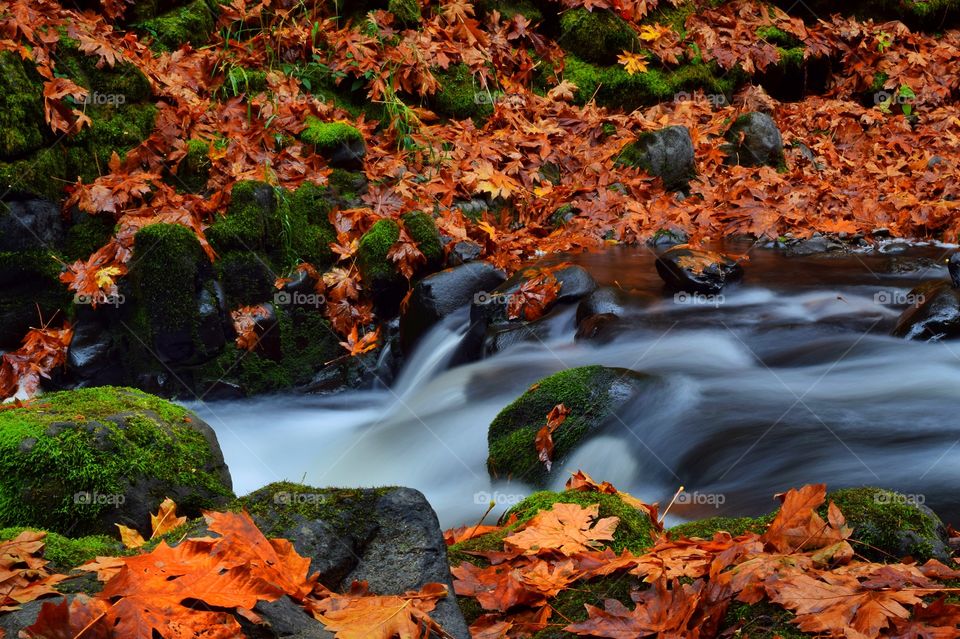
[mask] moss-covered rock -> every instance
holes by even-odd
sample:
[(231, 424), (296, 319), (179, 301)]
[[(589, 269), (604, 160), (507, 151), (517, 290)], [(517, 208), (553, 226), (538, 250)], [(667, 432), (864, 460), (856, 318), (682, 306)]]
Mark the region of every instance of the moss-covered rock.
[(231, 251), (221, 256), (215, 263), (218, 279), (224, 291), (228, 307), (232, 309), (261, 303), (270, 300), (273, 296), (278, 275), (265, 256), (249, 251)]
[(387, 10), (393, 14), (403, 25), (411, 26), (419, 23), (422, 18), (421, 9), (417, 0), (389, 0)]
[(335, 261), (335, 256), (329, 245), (337, 239), (336, 231), (328, 216), (333, 209), (334, 196), (328, 187), (320, 186), (311, 182), (305, 182), (287, 197), (291, 223), (296, 230), (293, 245), (298, 260), (308, 262), (322, 270)]
[(689, 63), (671, 70), (652, 68), (645, 72), (629, 75), (621, 65), (599, 66), (569, 54), (565, 59), (563, 78), (577, 85), (578, 89), (575, 94), (575, 101), (581, 105), (594, 98), (599, 105), (629, 110), (671, 99), (682, 97), (697, 90), (701, 90), (708, 94), (730, 96), (738, 82), (743, 79), (743, 74), (736, 71), (723, 72), (715, 64)]
[(181, 511), (197, 516), (200, 509), (219, 505), (232, 496), (230, 478), (212, 429), (184, 409), (135, 389), (101, 387), (49, 394), (29, 406), (0, 411), (0, 526), (31, 526), (74, 535), (115, 532), (114, 523), (124, 523), (142, 529), (149, 527), (149, 515), (166, 496), (175, 499)]
[(461, 119), (472, 118), (476, 121), (480, 121), (493, 114), (493, 105), (488, 92), (482, 88), (474, 78), (467, 64), (459, 63), (444, 70), (434, 69), (434, 76), (438, 81), (440, 88), (433, 97), (432, 105), (435, 111), (442, 115), (455, 119)]
[(565, 420), (553, 434), (555, 468), (561, 465), (562, 461), (575, 447), (596, 430), (642, 387), (649, 383), (653, 378), (632, 371), (598, 366), (589, 366), (566, 370), (543, 379), (502, 411), (490, 425), (488, 435), (489, 452), (488, 467), (491, 477), (508, 478), (542, 486), (551, 476), (538, 458), (535, 442), (536, 433), (546, 422), (547, 415), (557, 404), (563, 404), (570, 411)]
[(61, 268), (56, 256), (45, 250), (36, 249), (27, 251), (0, 251), (0, 287), (3, 291), (0, 301), (0, 349), (16, 349), (20, 344), (22, 339), (31, 327), (40, 325), (42, 319), (52, 318), (69, 307), (71, 297), (58, 278)]
[(759, 166), (766, 165), (778, 167), (784, 164), (783, 141), (776, 123), (769, 114), (758, 112), (751, 112), (739, 116), (728, 129), (724, 136), (727, 142), (724, 146), (724, 150), (727, 154), (727, 163), (745, 166)]
[(617, 57), (625, 51), (635, 51), (639, 46), (639, 39), (628, 23), (611, 11), (603, 10), (590, 11), (581, 8), (565, 11), (560, 18), (561, 33), (557, 40), (561, 47), (573, 53), (581, 59), (600, 64), (615, 64)]
[(42, 80), (32, 65), (24, 62), (12, 52), (6, 51), (0, 53), (0, 159), (13, 159), (38, 149), (43, 145), (47, 135), (47, 127), (43, 118), (43, 106), (42, 93), (36, 89)]
[(675, 539), (680, 538), (693, 538), (712, 539), (717, 532), (726, 532), (735, 537), (748, 532), (762, 534), (773, 519), (775, 512), (761, 517), (715, 517), (683, 523), (669, 529), (670, 536)]
[(366, 150), (365, 144), (362, 133), (354, 127), (344, 122), (324, 122), (311, 116), (307, 118), (304, 129), (300, 135), (302, 141), (313, 146), (314, 150), (325, 157), (331, 166), (347, 170), (358, 170), (362, 168)]
[(94, 252), (107, 243), (114, 232), (115, 226), (113, 219), (105, 215), (83, 215), (67, 229), (64, 247), (64, 256), (69, 261), (88, 258)]
[(169, 180), (179, 191), (190, 193), (200, 193), (204, 191), (209, 177), (212, 164), (209, 156), (210, 150), (210, 145), (208, 141), (199, 139), (192, 139), (187, 142), (186, 154), (177, 167), (176, 175)]
[(932, 557), (948, 562), (951, 555), (943, 522), (915, 496), (910, 496), (878, 488), (864, 487), (837, 490), (827, 494), (827, 503), (834, 501), (845, 517), (848, 525), (853, 528), (852, 540), (855, 551), (862, 556), (879, 561), (896, 561), (909, 555), (921, 563)]
[(221, 91), (226, 97), (234, 97), (244, 94), (249, 96), (259, 94), (267, 89), (267, 76), (266, 71), (259, 69), (253, 69), (244, 67), (234, 66), (227, 71)]
[(188, 42), (198, 45), (206, 41), (215, 28), (218, 11), (218, 3), (214, 0), (195, 0), (188, 4), (171, 10), (164, 14), (135, 25), (141, 30), (146, 32), (155, 38), (161, 49), (175, 49)]
[(23, 532), (30, 530), (46, 533), (43, 557), (50, 562), (50, 567), (52, 571), (64, 573), (99, 556), (106, 556), (111, 557), (122, 556), (130, 553), (119, 540), (105, 535), (92, 535), (75, 538), (68, 537), (58, 533), (22, 527), (10, 527), (0, 529), (0, 541), (7, 541), (15, 538)]
[(428, 214), (422, 211), (413, 211), (405, 214), (401, 217), (404, 228), (426, 258), (426, 270), (431, 271), (437, 270), (443, 263), (444, 254), (439, 231), (433, 218)]
[(360, 239), (357, 252), (357, 264), (364, 282), (372, 293), (376, 306), (387, 316), (394, 314), (406, 290), (405, 280), (388, 256), (389, 251), (400, 237), (400, 227), (394, 220), (380, 219)]
[(313, 379), (316, 373), (342, 354), (339, 339), (327, 320), (323, 318), (318, 308), (281, 307), (277, 309), (277, 325), (270, 330), (277, 333), (269, 337), (279, 344), (277, 353), (240, 350), (230, 343), (221, 355), (203, 367), (200, 386), (204, 390), (212, 384), (228, 383), (235, 386), (244, 394), (250, 395), (287, 389), (305, 385)]

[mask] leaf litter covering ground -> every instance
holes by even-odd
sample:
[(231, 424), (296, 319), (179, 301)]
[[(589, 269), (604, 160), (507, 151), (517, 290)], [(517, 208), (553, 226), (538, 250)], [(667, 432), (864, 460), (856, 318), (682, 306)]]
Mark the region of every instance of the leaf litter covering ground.
[[(667, 227), (685, 229), (697, 240), (734, 234), (765, 236), (868, 232), (881, 226), (898, 236), (955, 240), (960, 227), (957, 173), (960, 166), (960, 122), (955, 109), (960, 76), (960, 31), (950, 30), (936, 36), (914, 33), (898, 22), (879, 24), (826, 16), (811, 25), (754, 0), (734, 0), (713, 8), (704, 2), (679, 28), (654, 21), (650, 13), (674, 6), (659, 0), (556, 0), (557, 9), (616, 10), (637, 32), (642, 47), (619, 56), (626, 71), (669, 70), (698, 58), (747, 77), (780, 63), (781, 51), (757, 33), (775, 27), (804, 43), (804, 59), (829, 62), (827, 91), (794, 103), (777, 103), (749, 84), (729, 107), (708, 96), (664, 103), (627, 114), (572, 102), (581, 89), (564, 76), (564, 52), (521, 14), (506, 20), (496, 11), (480, 19), (473, 5), (463, 0), (422, 1), (424, 17), (415, 28), (405, 28), (387, 11), (373, 11), (365, 20), (343, 21), (333, 17), (331, 3), (292, 3), (281, 0), (235, 0), (222, 7), (218, 30), (208, 42), (159, 54), (136, 34), (112, 26), (127, 5), (120, 0), (102, 0), (99, 12), (73, 10), (51, 0), (9, 0), (0, 13), (0, 48), (32, 60), (45, 80), (43, 112), (52, 131), (70, 135), (90, 124), (81, 106), (87, 91), (57, 74), (56, 51), (62, 31), (103, 66), (132, 62), (150, 79), (159, 111), (154, 132), (122, 159), (115, 155), (95, 182), (70, 184), (65, 207), (109, 217), (119, 225), (110, 241), (87, 258), (66, 266), (62, 279), (71, 290), (94, 299), (116, 293), (116, 279), (125, 275), (137, 229), (160, 221), (192, 228), (212, 260), (216, 257), (203, 232), (226, 208), (234, 182), (254, 178), (292, 189), (306, 180), (324, 184), (331, 171), (322, 157), (296, 139), (309, 116), (325, 121), (350, 121), (362, 131), (369, 146), (363, 169), (371, 185), (359, 208), (332, 212), (339, 263), (321, 277), (317, 290), (329, 299), (323, 311), (343, 337), (347, 354), (363, 353), (375, 344), (372, 308), (354, 262), (358, 238), (378, 219), (422, 209), (437, 212), (439, 229), (454, 240), (471, 238), (483, 245), (484, 257), (507, 269), (543, 253), (597, 249), (607, 243), (636, 243)], [(698, 175), (689, 198), (680, 201), (642, 171), (613, 165), (622, 147), (639, 133), (674, 124), (690, 127), (697, 153)], [(725, 166), (721, 135), (737, 114), (758, 108), (771, 111), (789, 147), (785, 170)], [(35, 328), (20, 351), (2, 356), (0, 396), (29, 396), (61, 358), (54, 353), (70, 341), (70, 329)], [(465, 63), (480, 91), (504, 91), (511, 99), (497, 101), (487, 122), (441, 121), (424, 106), (439, 89), (435, 70)], [(391, 116), (382, 123), (359, 118), (306, 92), (290, 70), (308, 63), (324, 64), (344, 88), (356, 83)], [(181, 193), (160, 179), (183, 162), (189, 138), (209, 141), (212, 167), (205, 195)], [(225, 98), (226, 74), (231, 68), (264, 69), (268, 91)], [(424, 258), (404, 231), (390, 253), (400, 272), (411, 278)], [(871, 86), (911, 100), (909, 119), (891, 102), (864, 108), (861, 98)], [(476, 196), (493, 198), (496, 211), (471, 222), (452, 204)], [(258, 309), (235, 309), (240, 347), (250, 347), (242, 329)], [(548, 219), (559, 207), (570, 204), (577, 214), (559, 230)], [(541, 96), (531, 90), (537, 77), (547, 84)]]
[[(810, 485), (784, 494), (780, 511), (763, 534), (749, 533), (734, 537), (720, 531), (711, 539), (672, 538), (660, 527), (656, 509), (578, 471), (568, 483), (568, 489), (613, 494), (645, 511), (651, 520), (652, 548), (641, 556), (609, 548), (620, 519), (598, 516), (598, 506), (557, 503), (517, 527), (512, 519), (501, 550), (473, 553), (490, 564), (482, 568), (466, 561), (454, 569), (456, 594), (476, 599), (485, 612), (470, 629), (475, 639), (523, 637), (552, 626), (583, 636), (629, 639), (647, 636), (696, 639), (718, 636), (719, 625), (732, 601), (752, 604), (767, 601), (793, 612), (798, 629), (821, 636), (854, 639), (881, 637), (944, 639), (960, 636), (960, 607), (944, 599), (954, 590), (943, 583), (960, 577), (960, 569), (937, 562), (883, 564), (857, 560), (842, 512), (830, 502), (826, 521), (817, 512), (825, 500), (825, 485)], [(43, 605), (37, 622), (20, 633), (26, 639), (150, 639), (154, 636), (186, 638), (243, 637), (235, 614), (253, 623), (263, 623), (253, 609), (257, 602), (289, 596), (340, 639), (400, 639), (447, 635), (427, 615), (447, 592), (442, 584), (426, 584), (419, 592), (380, 596), (369, 593), (365, 583), (355, 583), (347, 593), (333, 593), (318, 583), (318, 574), (308, 575), (310, 560), (300, 556), (286, 539), (266, 539), (245, 512), (205, 514), (208, 531), (218, 536), (182, 539), (174, 548), (162, 540), (151, 551), (120, 558), (100, 557), (77, 570), (94, 573), (104, 584), (101, 593)], [(71, 576), (52, 574), (43, 558), (44, 533), (28, 531), (0, 545), (0, 614), (27, 602), (57, 594), (56, 586)], [(563, 590), (581, 588), (587, 581), (622, 576), (636, 576), (644, 585), (631, 592), (632, 608), (614, 599), (586, 603), (587, 620), (575, 623), (557, 618), (550, 604)], [(153, 520), (154, 537), (171, 531), (181, 520), (168, 499)], [(446, 531), (447, 544), (505, 530), (502, 526), (476, 526)], [(125, 539), (129, 547), (142, 547), (142, 539)]]

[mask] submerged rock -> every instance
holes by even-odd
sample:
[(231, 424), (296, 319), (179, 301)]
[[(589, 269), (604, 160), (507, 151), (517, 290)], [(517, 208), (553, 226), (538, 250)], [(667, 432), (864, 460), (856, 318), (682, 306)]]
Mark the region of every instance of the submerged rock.
[(196, 517), (201, 509), (223, 505), (232, 496), (230, 476), (213, 430), (189, 411), (136, 389), (101, 387), (48, 394), (29, 406), (0, 411), (0, 428), (6, 435), (0, 443), (0, 526), (31, 526), (71, 534), (116, 533), (115, 522), (148, 531), (151, 514), (165, 497), (173, 498), (184, 513)]
[(739, 280), (743, 274), (743, 269), (736, 261), (720, 253), (692, 248), (687, 245), (677, 245), (659, 255), (656, 260), (656, 270), (670, 290), (709, 294), (717, 293), (723, 289), (726, 284)]
[(539, 486), (544, 486), (552, 475), (539, 460), (535, 442), (536, 433), (546, 422), (547, 414), (557, 405), (562, 403), (570, 411), (565, 420), (553, 434), (554, 450), (554, 470), (585, 439), (600, 427), (640, 390), (653, 382), (653, 377), (625, 369), (587, 366), (563, 371), (542, 379), (524, 394), (500, 412), (489, 427), (488, 437), (489, 453), (487, 466), (491, 477), (516, 480)]

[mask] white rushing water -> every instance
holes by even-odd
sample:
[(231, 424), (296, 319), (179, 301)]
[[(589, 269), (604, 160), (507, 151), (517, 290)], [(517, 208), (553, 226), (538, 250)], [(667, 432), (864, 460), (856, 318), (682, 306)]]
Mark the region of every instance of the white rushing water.
[(676, 505), (671, 512), (680, 517), (757, 513), (771, 510), (773, 493), (809, 482), (826, 482), (832, 487), (875, 484), (916, 495), (949, 518), (960, 513), (960, 495), (955, 491), (960, 477), (960, 345), (907, 343), (878, 333), (877, 326), (889, 326), (898, 313), (875, 302), (875, 288), (859, 284), (796, 287), (794, 291), (745, 285), (726, 294), (722, 307), (682, 306), (669, 297), (635, 308), (623, 333), (607, 345), (575, 342), (572, 308), (556, 315), (554, 336), (544, 342), (523, 344), (485, 360), (450, 369), (446, 363), (467, 323), (465, 312), (449, 319), (426, 336), (391, 390), (352, 391), (332, 396), (276, 396), (190, 406), (216, 430), (239, 495), (280, 479), (320, 486), (406, 485), (424, 491), (445, 526), (478, 521), (492, 496), (498, 502), (497, 515), (531, 491), (524, 485), (491, 482), (486, 471), (487, 427), (497, 413), (539, 378), (567, 368), (591, 364), (622, 367), (659, 376), (657, 383), (608, 420), (596, 437), (582, 445), (554, 474), (556, 488), (577, 468), (648, 501), (667, 502), (680, 484), (700, 503)]

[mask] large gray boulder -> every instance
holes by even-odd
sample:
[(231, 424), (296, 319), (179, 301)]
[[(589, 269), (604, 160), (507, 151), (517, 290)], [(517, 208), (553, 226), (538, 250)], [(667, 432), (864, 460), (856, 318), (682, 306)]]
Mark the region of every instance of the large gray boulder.
[(696, 174), (695, 151), (689, 131), (685, 126), (675, 125), (640, 135), (636, 141), (629, 144), (622, 150), (617, 160), (618, 164), (639, 167), (651, 175), (660, 177), (668, 190), (685, 190)]
[(728, 164), (738, 164), (744, 166), (759, 166), (766, 165), (777, 167), (784, 162), (782, 137), (776, 123), (770, 115), (760, 112), (750, 112), (737, 118), (725, 134), (727, 143), (724, 147)]

